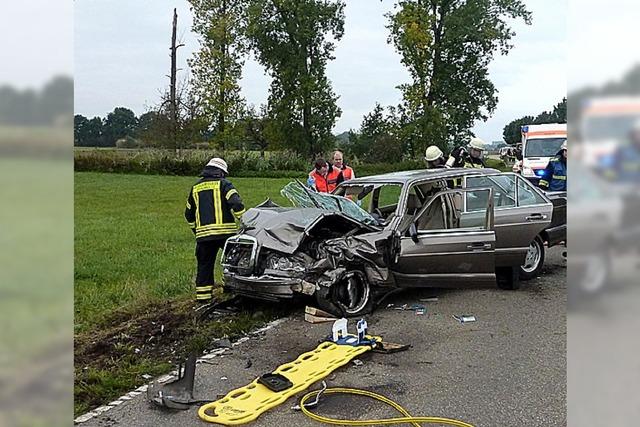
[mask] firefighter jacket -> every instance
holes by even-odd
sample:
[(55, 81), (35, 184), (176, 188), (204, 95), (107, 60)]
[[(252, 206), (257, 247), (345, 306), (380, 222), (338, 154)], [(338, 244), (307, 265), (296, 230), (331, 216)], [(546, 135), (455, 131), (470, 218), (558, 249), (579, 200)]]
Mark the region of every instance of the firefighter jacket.
[(344, 181), (344, 177), (341, 170), (338, 169), (331, 166), (330, 165), (326, 176), (323, 176), (315, 169), (309, 173), (308, 182), (307, 180), (309, 186), (319, 192), (329, 193), (333, 191), (340, 183)]
[(188, 196), (185, 211), (185, 218), (195, 235), (197, 241), (225, 239), (239, 231), (237, 222), (245, 211), (242, 201), (237, 191), (231, 183), (225, 179), (223, 171), (214, 167), (205, 167), (201, 178), (192, 188)]
[(544, 189), (550, 191), (566, 191), (567, 187), (567, 167), (565, 159), (562, 158), (562, 153), (556, 157), (550, 160), (539, 182), (539, 186)]

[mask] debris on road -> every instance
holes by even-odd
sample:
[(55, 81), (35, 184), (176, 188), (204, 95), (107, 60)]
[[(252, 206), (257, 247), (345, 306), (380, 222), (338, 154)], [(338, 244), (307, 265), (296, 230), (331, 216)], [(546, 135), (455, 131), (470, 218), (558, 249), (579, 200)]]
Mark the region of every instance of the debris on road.
[(426, 306), (425, 306), (421, 304), (413, 304), (410, 306), (409, 304), (405, 304), (398, 306), (393, 305), (395, 304), (389, 303), (386, 308), (401, 311), (414, 311), (416, 315), (424, 315), (426, 312)]
[(436, 296), (430, 296), (432, 297), (421, 298), (420, 301), (423, 302), (438, 302), (439, 298)]
[(320, 309), (313, 307), (307, 306), (305, 309), (305, 321), (309, 323), (316, 324), (314, 323), (334, 322), (336, 319), (336, 317), (329, 313)]
[(357, 359), (353, 359), (355, 360), (352, 360), (352, 362), (356, 367), (363, 366), (364, 364), (361, 360)]
[(476, 321), (476, 317), (473, 315), (453, 315), (454, 320), (455, 319), (461, 323), (465, 323), (474, 322)]

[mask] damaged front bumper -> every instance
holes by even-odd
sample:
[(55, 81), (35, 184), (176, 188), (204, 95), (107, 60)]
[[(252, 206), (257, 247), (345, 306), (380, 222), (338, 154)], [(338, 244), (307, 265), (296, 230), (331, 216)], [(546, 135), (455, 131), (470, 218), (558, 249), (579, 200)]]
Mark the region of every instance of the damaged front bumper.
[(299, 278), (293, 278), (269, 276), (265, 275), (261, 276), (243, 276), (235, 273), (225, 272), (224, 276), (225, 280), (224, 286), (224, 290), (238, 295), (242, 295), (253, 298), (271, 301), (291, 300), (296, 297), (305, 295), (310, 296), (316, 292), (316, 285)]

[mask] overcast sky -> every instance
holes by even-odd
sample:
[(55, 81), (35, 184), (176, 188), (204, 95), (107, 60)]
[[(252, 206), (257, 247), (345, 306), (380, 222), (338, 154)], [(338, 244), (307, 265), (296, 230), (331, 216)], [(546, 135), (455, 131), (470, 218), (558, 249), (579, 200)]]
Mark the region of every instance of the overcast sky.
[[(104, 116), (116, 106), (126, 106), (139, 115), (157, 103), (160, 90), (168, 85), (170, 31), (173, 7), (178, 7), (180, 39), (186, 46), (178, 50), (182, 76), (188, 72), (186, 61), (198, 47), (197, 37), (190, 32), (191, 18), (187, 1), (153, 0), (76, 0), (74, 4), (75, 14), (75, 112), (88, 116)], [(516, 21), (513, 26), (518, 35), (512, 40), (515, 46), (508, 56), (498, 56), (490, 67), (491, 78), (498, 89), (499, 105), (492, 118), (475, 126), (474, 132), (487, 141), (501, 139), (502, 129), (507, 122), (525, 114), (536, 114), (553, 106), (566, 95), (567, 45), (567, 7), (564, 2), (555, 0), (531, 0), (526, 2), (533, 15), (533, 25), (528, 26)], [(336, 59), (328, 65), (327, 72), (340, 99), (338, 103), (343, 112), (334, 129), (335, 134), (359, 126), (363, 115), (370, 111), (376, 102), (386, 105), (396, 104), (402, 99), (396, 86), (410, 79), (392, 46), (388, 45), (385, 13), (392, 9), (393, 1), (348, 0), (346, 10), (345, 34), (335, 52)], [(258, 64), (251, 60), (245, 66), (241, 85), (244, 96), (251, 105), (266, 102), (270, 80)]]

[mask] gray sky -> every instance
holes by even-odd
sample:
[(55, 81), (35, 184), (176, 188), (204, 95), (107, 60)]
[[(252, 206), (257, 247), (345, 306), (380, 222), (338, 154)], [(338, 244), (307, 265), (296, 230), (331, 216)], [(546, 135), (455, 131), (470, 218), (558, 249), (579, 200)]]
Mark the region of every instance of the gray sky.
[(0, 16), (0, 36), (3, 41), (2, 54), (2, 66), (0, 66), (0, 84), (10, 84), (19, 88), (39, 88), (55, 75), (63, 74), (70, 76), (73, 70), (73, 1), (23, 0), (21, 1), (3, 1)]
[[(178, 7), (180, 40), (187, 45), (179, 50), (179, 63), (184, 76), (188, 70), (186, 60), (198, 47), (197, 39), (190, 31), (191, 19), (187, 0), (76, 0), (74, 4), (75, 18), (75, 112), (90, 117), (97, 115), (104, 116), (116, 106), (126, 106), (139, 115), (158, 102), (159, 92), (168, 82), (170, 32), (173, 7)], [(512, 25), (518, 35), (513, 39), (515, 46), (509, 55), (497, 57), (490, 67), (491, 78), (498, 89), (499, 103), (494, 116), (485, 123), (478, 123), (473, 130), (486, 141), (501, 139), (502, 129), (507, 122), (526, 114), (536, 114), (553, 106), (566, 94), (567, 46), (566, 38), (567, 4), (556, 0), (531, 0), (526, 2), (533, 15), (533, 25), (529, 26), (519, 23)], [(396, 87), (410, 79), (392, 46), (388, 45), (385, 13), (391, 9), (394, 1), (348, 0), (346, 10), (345, 34), (335, 52), (336, 59), (328, 65), (327, 73), (340, 97), (338, 103), (343, 112), (334, 129), (336, 133), (359, 127), (363, 115), (370, 111), (376, 102), (386, 105), (397, 104), (402, 97)], [(259, 64), (251, 60), (246, 63), (241, 84), (243, 94), (249, 103), (257, 105), (266, 101), (270, 81)]]

